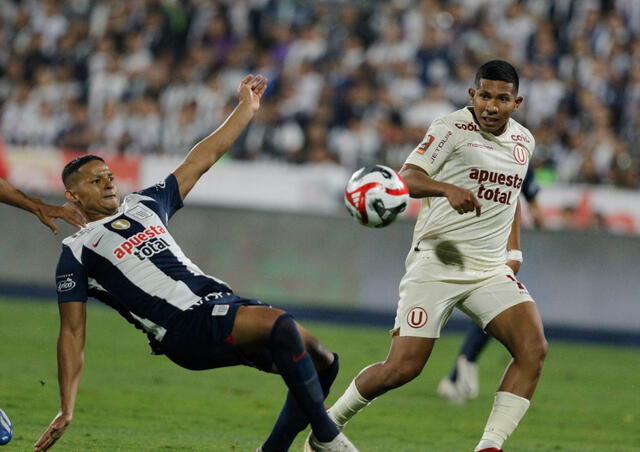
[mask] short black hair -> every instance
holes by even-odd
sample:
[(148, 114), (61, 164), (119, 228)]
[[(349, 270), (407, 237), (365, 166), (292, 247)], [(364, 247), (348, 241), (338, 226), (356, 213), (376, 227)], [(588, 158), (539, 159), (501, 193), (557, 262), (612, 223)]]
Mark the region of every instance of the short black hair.
[(83, 166), (87, 163), (91, 161), (96, 160), (104, 162), (104, 159), (98, 156), (90, 154), (88, 154), (76, 158), (71, 161), (65, 165), (61, 174), (62, 180), (64, 185), (67, 186), (67, 182), (70, 176), (75, 173)]
[(476, 72), (475, 81), (476, 88), (479, 88), (480, 79), (494, 80), (498, 80), (510, 83), (512, 83), (514, 87), (514, 94), (518, 94), (519, 84), (519, 77), (515, 68), (509, 63), (503, 60), (492, 60), (483, 64)]

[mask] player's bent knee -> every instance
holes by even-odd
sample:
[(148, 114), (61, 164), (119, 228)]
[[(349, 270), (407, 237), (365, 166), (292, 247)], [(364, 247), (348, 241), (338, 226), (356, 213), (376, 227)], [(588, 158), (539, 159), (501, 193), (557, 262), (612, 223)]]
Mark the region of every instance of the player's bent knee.
[(527, 342), (524, 346), (520, 348), (518, 353), (515, 357), (515, 359), (533, 369), (535, 372), (540, 373), (545, 359), (548, 352), (548, 342), (543, 338), (536, 340)]

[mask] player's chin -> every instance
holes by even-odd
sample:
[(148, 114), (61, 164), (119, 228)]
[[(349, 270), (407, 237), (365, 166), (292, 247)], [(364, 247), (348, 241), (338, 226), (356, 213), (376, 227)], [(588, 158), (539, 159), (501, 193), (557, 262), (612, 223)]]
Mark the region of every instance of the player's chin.
[(120, 204), (120, 200), (117, 196), (115, 197), (111, 197), (105, 198), (103, 199), (101, 204), (103, 208), (107, 211), (111, 212), (117, 210)]
[(494, 120), (489, 120), (481, 119), (480, 123), (482, 129), (487, 132), (494, 132), (499, 130), (504, 126), (505, 122), (499, 120), (493, 121)]

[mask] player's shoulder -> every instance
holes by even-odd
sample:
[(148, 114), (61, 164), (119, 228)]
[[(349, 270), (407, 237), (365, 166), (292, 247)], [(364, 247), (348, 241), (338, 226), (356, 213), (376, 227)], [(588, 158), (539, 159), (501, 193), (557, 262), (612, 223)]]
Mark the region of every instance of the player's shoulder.
[(455, 128), (457, 130), (469, 130), (473, 132), (475, 124), (473, 117), (471, 113), (467, 107), (466, 107), (444, 115), (440, 116), (434, 120), (434, 123), (438, 123)]
[(63, 247), (72, 248), (79, 245), (82, 245), (89, 236), (93, 233), (96, 228), (96, 224), (89, 224), (71, 235), (62, 240)]
[(535, 146), (535, 139), (533, 135), (529, 129), (515, 119), (511, 118), (509, 126), (510, 137), (509, 138), (514, 141), (519, 142), (528, 147), (532, 151)]
[(472, 114), (469, 108), (465, 107), (456, 111), (440, 117), (435, 120), (433, 125), (445, 129), (453, 135), (453, 141), (458, 142), (476, 138), (476, 134), (480, 133), (481, 131)]

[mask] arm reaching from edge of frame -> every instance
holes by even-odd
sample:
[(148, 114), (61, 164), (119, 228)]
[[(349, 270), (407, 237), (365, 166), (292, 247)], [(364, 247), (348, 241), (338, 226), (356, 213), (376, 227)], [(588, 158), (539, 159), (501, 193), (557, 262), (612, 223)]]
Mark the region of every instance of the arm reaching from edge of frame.
[(59, 218), (74, 226), (81, 228), (86, 225), (86, 218), (76, 207), (68, 203), (62, 206), (55, 206), (44, 203), (40, 200), (29, 196), (14, 187), (6, 181), (0, 178), (0, 202), (20, 208), (33, 213), (39, 218), (41, 222), (51, 229), (54, 234), (57, 234), (58, 230), (54, 220)]
[(86, 327), (86, 302), (66, 302), (59, 304), (60, 316), (60, 332), (57, 346), (58, 368), (58, 379), (61, 403), (59, 411), (45, 431), (34, 445), (34, 452), (43, 452), (49, 450), (65, 432), (72, 420), (80, 378), (82, 373), (84, 361), (84, 350)]
[(260, 106), (260, 101), (267, 87), (267, 80), (261, 75), (254, 76), (250, 74), (242, 80), (238, 89), (239, 103), (233, 111), (222, 124), (212, 133), (194, 146), (190, 151), (183, 162), (174, 172), (179, 188), (181, 197), (183, 200), (203, 174), (207, 172), (230, 147), (245, 128)]

